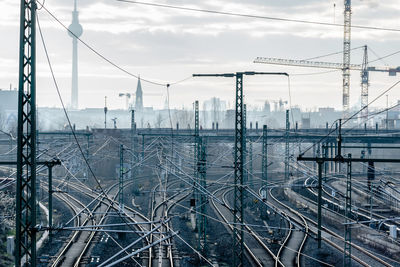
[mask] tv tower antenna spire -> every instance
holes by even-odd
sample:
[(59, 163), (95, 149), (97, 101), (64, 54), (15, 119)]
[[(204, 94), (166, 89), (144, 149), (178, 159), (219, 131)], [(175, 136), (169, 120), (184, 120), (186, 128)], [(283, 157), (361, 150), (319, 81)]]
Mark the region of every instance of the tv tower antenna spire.
[(69, 34), (72, 38), (73, 49), (72, 56), (72, 74), (71, 97), (71, 108), (73, 109), (77, 109), (78, 107), (78, 58), (77, 43), (77, 39), (81, 36), (83, 32), (83, 28), (79, 22), (79, 13), (77, 10), (77, 0), (74, 0), (74, 9), (72, 13), (72, 22), (70, 26), (68, 28), (68, 32)]

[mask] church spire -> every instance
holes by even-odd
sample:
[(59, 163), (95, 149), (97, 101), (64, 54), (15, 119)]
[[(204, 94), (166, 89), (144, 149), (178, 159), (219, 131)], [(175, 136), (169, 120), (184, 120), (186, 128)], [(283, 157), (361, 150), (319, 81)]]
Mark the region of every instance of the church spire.
[(139, 75), (138, 80), (136, 92), (136, 98), (135, 107), (136, 111), (142, 111), (143, 109), (143, 94), (141, 84), (140, 76)]

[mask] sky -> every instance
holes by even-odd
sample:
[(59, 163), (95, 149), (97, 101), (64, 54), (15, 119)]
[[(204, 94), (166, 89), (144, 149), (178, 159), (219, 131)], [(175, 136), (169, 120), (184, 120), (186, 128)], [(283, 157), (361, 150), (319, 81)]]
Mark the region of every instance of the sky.
[[(109, 0), (78, 0), (79, 19), (84, 31), (81, 39), (117, 65), (148, 80), (164, 83), (172, 83), (188, 78), (194, 73), (222, 73), (242, 71), (282, 71), (290, 73), (290, 95), (287, 78), (280, 76), (263, 76), (245, 77), (244, 82), (245, 101), (250, 108), (261, 107), (265, 100), (291, 100), (291, 106), (299, 106), (304, 110), (313, 110), (319, 107), (342, 108), (342, 71), (321, 74), (325, 69), (256, 64), (252, 62), (257, 56), (291, 59), (305, 59), (341, 51), (343, 47), (343, 27), (314, 25), (211, 14), (163, 8)], [(265, 16), (335, 23), (343, 23), (343, 0), (300, 0), (250, 0), (246, 1), (230, 0), (206, 0), (202, 1), (164, 0), (159, 1), (143, 0), (144, 2)], [(135, 93), (137, 79), (126, 74), (106, 62), (79, 42), (79, 108), (103, 107), (106, 95), (109, 109), (125, 108), (125, 100), (118, 93)], [(64, 102), (70, 103), (72, 58), (72, 40), (65, 29), (43, 10), (37, 12), (55, 74)], [(0, 88), (18, 87), (19, 0), (0, 0), (0, 33), (2, 37), (0, 53)], [(213, 97), (219, 97), (233, 107), (235, 92), (235, 78), (192, 78), (183, 82), (170, 86), (170, 108), (191, 108), (194, 100), (204, 101)], [(352, 25), (359, 25), (400, 29), (398, 0), (352, 0)], [(352, 28), (352, 41), (351, 48), (369, 45), (369, 61), (400, 50), (400, 32)], [(38, 34), (37, 45), (37, 103), (43, 107), (61, 107), (53, 82)], [(166, 87), (142, 82), (144, 105), (163, 109), (167, 93)], [(45, 0), (45, 7), (68, 27), (72, 19), (73, 0)], [(373, 99), (397, 81), (400, 77), (390, 77), (385, 73), (370, 73), (369, 100)], [(350, 105), (358, 107), (360, 99), (360, 71), (351, 71)], [(400, 54), (370, 64), (376, 66), (400, 66)], [(358, 64), (362, 63), (362, 49), (354, 49), (351, 55), (351, 63)], [(389, 92), (389, 105), (400, 99), (400, 87), (396, 87)], [(339, 54), (317, 60), (341, 63), (343, 55)], [(386, 107), (386, 98), (382, 97), (370, 106), (375, 107)]]

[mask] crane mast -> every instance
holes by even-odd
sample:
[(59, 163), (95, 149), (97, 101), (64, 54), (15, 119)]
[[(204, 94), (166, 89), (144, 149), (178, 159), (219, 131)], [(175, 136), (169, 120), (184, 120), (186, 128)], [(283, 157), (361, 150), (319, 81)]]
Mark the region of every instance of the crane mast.
[(367, 46), (364, 46), (364, 53), (362, 66), (361, 73), (361, 119), (364, 120), (368, 120), (368, 94), (369, 80), (368, 59), (368, 55)]
[(350, 60), (351, 38), (351, 0), (344, 0), (344, 4), (345, 8), (344, 13), (344, 29), (343, 52), (343, 117), (347, 119), (349, 112), (349, 106), (350, 84)]

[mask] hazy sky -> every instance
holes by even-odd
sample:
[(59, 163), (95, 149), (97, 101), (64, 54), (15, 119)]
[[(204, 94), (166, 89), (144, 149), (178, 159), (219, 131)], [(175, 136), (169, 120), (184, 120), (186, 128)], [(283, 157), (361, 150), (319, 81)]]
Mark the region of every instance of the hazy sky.
[[(343, 50), (343, 28), (217, 15), (161, 8), (120, 2), (113, 0), (86, 0), (78, 1), (80, 21), (85, 31), (81, 38), (111, 60), (133, 73), (154, 81), (171, 82), (184, 79), (194, 73), (219, 73), (251, 70), (264, 71), (285, 71), (291, 74), (292, 103), (309, 109), (321, 106), (342, 107), (342, 80), (341, 71), (326, 74), (295, 76), (299, 74), (322, 72), (327, 70), (255, 64), (251, 62), (258, 56), (303, 59)], [(243, 1), (213, 0), (197, 1), (169, 0), (160, 1), (142, 0), (153, 2), (189, 7), (266, 16), (329, 22), (343, 23), (343, 0), (336, 1), (330, 0), (253, 0)], [(105, 95), (111, 108), (124, 108), (126, 100), (117, 96), (122, 92), (134, 92), (137, 81), (104, 61), (79, 43), (79, 107), (103, 107)], [(0, 53), (0, 88), (8, 88), (10, 83), (16, 88), (18, 78), (19, 0), (0, 0), (0, 33), (2, 37)], [(66, 31), (44, 11), (39, 10), (39, 17), (54, 69), (65, 102), (70, 103), (72, 42)], [(215, 95), (233, 104), (235, 86), (233, 78), (194, 78), (170, 88), (171, 107), (190, 107), (195, 100), (206, 100)], [(352, 24), (400, 29), (398, 0), (353, 0)], [(276, 100), (289, 98), (287, 80), (282, 77), (246, 77), (244, 83), (246, 102), (251, 106), (261, 106), (265, 99)], [(378, 56), (382, 56), (400, 50), (400, 32), (354, 29), (352, 31), (352, 48), (368, 44)], [(38, 55), (38, 105), (43, 106), (60, 106), (44, 55), (42, 46), (38, 35), (37, 51)], [(45, 6), (67, 26), (71, 23), (73, 0), (46, 0)], [(166, 95), (166, 88), (142, 82), (145, 106), (163, 107)], [(390, 77), (384, 73), (370, 73), (370, 99), (372, 99), (400, 78)], [(354, 106), (359, 102), (360, 88), (360, 72), (352, 71), (350, 101)], [(381, 66), (385, 64), (392, 66), (400, 65), (399, 54), (371, 64)], [(362, 52), (360, 48), (352, 53), (351, 63), (362, 63)], [(395, 103), (400, 97), (400, 88), (395, 88), (389, 94), (391, 103)], [(341, 54), (318, 60), (342, 62)], [(386, 99), (381, 99), (374, 106), (386, 106)], [(377, 56), (370, 51), (369, 58), (373, 61)]]

